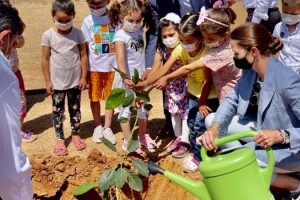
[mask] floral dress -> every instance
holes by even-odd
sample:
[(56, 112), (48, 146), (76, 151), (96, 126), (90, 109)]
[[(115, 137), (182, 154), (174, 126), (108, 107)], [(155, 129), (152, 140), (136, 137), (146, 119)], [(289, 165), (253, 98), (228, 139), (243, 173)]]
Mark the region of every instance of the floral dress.
[[(165, 105), (168, 110), (173, 116), (177, 115), (181, 115), (182, 119), (187, 119), (188, 111), (188, 102), (187, 81), (187, 76), (182, 77), (178, 78), (168, 81), (165, 91)], [(177, 60), (167, 73), (168, 74), (172, 73), (184, 65), (182, 63), (180, 60)], [(168, 51), (164, 51), (163, 56), (166, 61), (171, 55)]]

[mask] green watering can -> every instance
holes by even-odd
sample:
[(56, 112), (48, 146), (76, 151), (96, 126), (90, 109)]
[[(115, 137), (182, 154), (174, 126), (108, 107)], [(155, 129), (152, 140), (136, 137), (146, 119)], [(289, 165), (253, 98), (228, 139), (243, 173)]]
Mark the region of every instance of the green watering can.
[[(270, 147), (266, 149), (268, 157), (268, 165), (266, 168), (262, 168), (258, 165), (254, 151), (248, 147), (238, 147), (236, 148), (226, 149), (210, 157), (207, 156), (207, 152), (205, 148), (201, 149), (202, 162), (199, 166), (199, 170), (205, 180), (196, 182), (163, 169), (156, 165), (153, 161), (149, 160), (148, 165), (149, 171), (153, 174), (160, 173), (174, 182), (201, 200), (275, 200), (269, 189), (274, 165), (274, 156)], [(216, 145), (219, 146), (226, 143), (248, 137), (252, 137), (257, 133), (253, 131), (247, 131), (221, 138), (216, 141)]]

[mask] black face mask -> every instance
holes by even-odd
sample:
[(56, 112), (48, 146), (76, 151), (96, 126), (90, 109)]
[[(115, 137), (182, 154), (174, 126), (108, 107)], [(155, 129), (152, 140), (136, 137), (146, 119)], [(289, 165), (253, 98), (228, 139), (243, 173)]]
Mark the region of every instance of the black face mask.
[(247, 53), (244, 58), (241, 59), (233, 58), (234, 60), (235, 66), (240, 69), (252, 69), (252, 68), (254, 61), (253, 63), (249, 63), (246, 58), (246, 57), (248, 53)]

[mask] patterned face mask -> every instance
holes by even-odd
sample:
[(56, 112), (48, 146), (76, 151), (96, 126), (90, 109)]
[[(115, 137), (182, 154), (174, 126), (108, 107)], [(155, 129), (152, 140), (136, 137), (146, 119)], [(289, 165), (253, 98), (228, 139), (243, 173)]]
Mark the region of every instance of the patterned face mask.
[(60, 30), (62, 31), (66, 31), (70, 29), (73, 25), (73, 20), (70, 21), (66, 23), (61, 23), (54, 19), (56, 27)]
[(104, 15), (105, 14), (107, 10), (106, 11), (106, 7), (102, 7), (98, 9), (94, 9), (90, 8), (90, 12), (92, 15), (99, 16), (99, 17)]
[(132, 23), (126, 20), (124, 20), (123, 27), (123, 28), (125, 31), (133, 33), (140, 29), (142, 26), (142, 22), (141, 22), (137, 24)]

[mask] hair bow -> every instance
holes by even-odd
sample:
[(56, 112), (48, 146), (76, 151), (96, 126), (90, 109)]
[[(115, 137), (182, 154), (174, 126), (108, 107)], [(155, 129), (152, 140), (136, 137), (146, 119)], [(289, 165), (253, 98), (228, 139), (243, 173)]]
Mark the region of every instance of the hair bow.
[(213, 5), (214, 10), (215, 9), (219, 9), (222, 8), (223, 4), (224, 3), (220, 0), (217, 0)]
[(165, 17), (161, 18), (161, 20), (160, 21), (164, 19), (167, 20), (168, 20), (174, 23), (175, 24), (179, 24), (181, 20), (181, 19), (177, 14), (170, 12), (172, 13), (168, 13)]
[(203, 6), (200, 11), (198, 21), (197, 19), (196, 25), (201, 25), (207, 17), (208, 15), (206, 8)]

